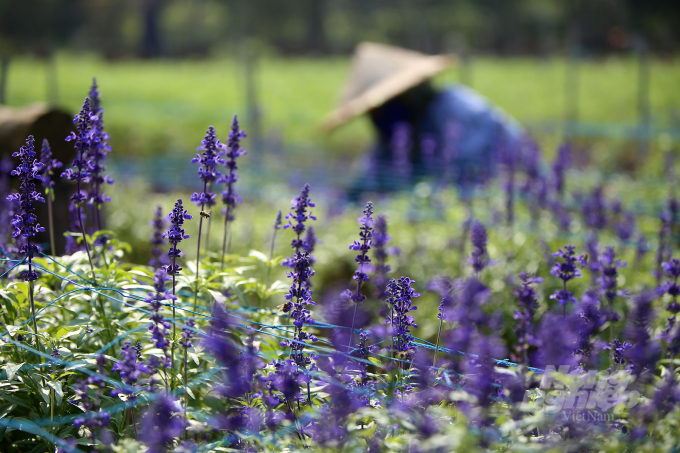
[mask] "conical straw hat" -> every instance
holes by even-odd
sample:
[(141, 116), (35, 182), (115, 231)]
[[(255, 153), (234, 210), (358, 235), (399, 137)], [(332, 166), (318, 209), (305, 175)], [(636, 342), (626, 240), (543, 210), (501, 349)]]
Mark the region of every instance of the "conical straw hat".
[(452, 55), (444, 55), (430, 56), (418, 52), (387, 45), (364, 42), (357, 46), (353, 60), (349, 78), (342, 93), (338, 107), (326, 117), (321, 126), (326, 130), (330, 130), (342, 124), (348, 120), (384, 103), (388, 100), (431, 77), (456, 62), (456, 57)]

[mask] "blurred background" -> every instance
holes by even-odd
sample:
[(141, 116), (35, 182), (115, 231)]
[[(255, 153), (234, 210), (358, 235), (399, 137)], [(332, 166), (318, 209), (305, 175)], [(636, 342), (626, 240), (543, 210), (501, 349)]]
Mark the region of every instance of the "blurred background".
[[(330, 181), (324, 170), (338, 158), (346, 169), (367, 151), (372, 131), (363, 117), (327, 136), (317, 127), (322, 117), (334, 107), (349, 67), (350, 55), (358, 42), (367, 40), (397, 45), (431, 54), (456, 53), (462, 62), (435, 79), (440, 86), (459, 81), (472, 87), (520, 121), (550, 152), (566, 136), (578, 139), (591, 151), (581, 153), (580, 162), (633, 171), (639, 164), (640, 148), (677, 146), (679, 138), (680, 72), (680, 5), (662, 0), (602, 0), (565, 2), (557, 0), (279, 0), (191, 0), (0, 0), (0, 103), (16, 107), (39, 101), (60, 105), (71, 114), (78, 111), (93, 76), (98, 77), (114, 153), (109, 158), (127, 175), (146, 175), (158, 189), (164, 187), (159, 172), (148, 172), (149, 157), (166, 156), (167, 172), (176, 172), (199, 143), (207, 126), (213, 124), (224, 139), (231, 116), (237, 112), (248, 135), (251, 164), (291, 169), (287, 177), (295, 179), (296, 170), (313, 169), (320, 181)], [(597, 152), (606, 141), (609, 152)]]
[[(656, 0), (251, 0), (0, 0), (0, 108), (18, 109), (39, 101), (58, 108), (71, 116), (79, 111), (94, 76), (98, 80), (112, 151), (106, 163), (117, 183), (106, 189), (114, 201), (107, 203), (107, 226), (132, 245), (128, 259), (145, 263), (149, 256), (150, 218), (157, 203), (167, 213), (178, 196), (186, 200), (202, 186), (190, 161), (210, 124), (224, 143), (235, 112), (249, 137), (241, 143), (250, 153), (240, 159), (239, 192), (246, 202), (238, 207), (233, 251), (246, 255), (249, 248), (268, 251), (274, 218), (305, 182), (312, 185), (312, 198), (320, 204), (318, 264), (320, 278), (346, 283), (353, 272), (353, 257), (345, 247), (356, 238), (359, 207), (349, 206), (354, 214), (338, 218), (347, 185), (359, 174), (374, 136), (367, 117), (357, 118), (328, 135), (319, 126), (324, 116), (334, 108), (349, 71), (352, 52), (359, 42), (370, 41), (400, 46), (429, 54), (455, 53), (460, 63), (435, 77), (435, 85), (467, 84), (517, 120), (540, 146), (544, 163), (553, 161), (560, 143), (572, 142), (574, 167), (583, 172), (569, 183), (583, 192), (608, 179), (611, 197), (621, 197), (642, 216), (640, 228), (651, 236), (657, 224), (655, 204), (667, 197), (680, 147), (680, 3)], [(456, 202), (454, 191), (437, 193), (432, 186), (420, 185), (392, 200), (375, 199), (377, 212), (388, 213), (394, 226), (393, 235), (402, 252), (393, 268), (425, 283), (435, 267), (444, 272), (464, 266), (464, 254), (448, 252), (441, 244), (457, 244), (459, 226), (466, 221), (466, 211)], [(501, 188), (487, 193), (477, 214), (488, 225), (502, 213)], [(510, 228), (501, 239), (520, 248), (528, 237)], [(534, 273), (543, 257), (535, 250), (512, 273), (527, 266)], [(561, 233), (547, 219), (539, 230), (553, 239)], [(288, 254), (288, 238), (276, 245), (279, 254)], [(583, 234), (577, 219), (571, 223), (571, 234)], [(630, 178), (646, 178), (644, 184), (632, 186)], [(499, 276), (493, 283), (495, 290), (506, 284)], [(517, 215), (529, 225), (527, 210)], [(1, 153), (17, 151), (13, 144)]]

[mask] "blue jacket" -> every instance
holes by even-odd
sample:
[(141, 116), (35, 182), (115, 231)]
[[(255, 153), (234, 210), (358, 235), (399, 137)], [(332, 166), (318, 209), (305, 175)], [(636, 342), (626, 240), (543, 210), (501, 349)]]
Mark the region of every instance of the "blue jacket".
[(462, 188), (483, 182), (496, 172), (499, 150), (503, 147), (511, 148), (517, 145), (523, 132), (518, 124), (501, 110), (493, 106), (483, 97), (473, 90), (463, 85), (456, 85), (437, 92), (414, 126), (400, 120), (407, 115), (398, 106), (390, 107), (393, 111), (383, 116), (382, 124), (376, 124), (380, 138), (373, 150), (365, 173), (354, 185), (350, 192), (375, 191), (390, 191), (408, 187), (416, 181), (425, 177), (433, 177), (442, 181), (455, 184)]

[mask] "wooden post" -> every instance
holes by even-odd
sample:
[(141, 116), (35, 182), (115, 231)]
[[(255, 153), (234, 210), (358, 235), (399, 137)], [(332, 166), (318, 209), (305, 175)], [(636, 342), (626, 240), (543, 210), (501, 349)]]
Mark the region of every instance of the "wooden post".
[(577, 135), (578, 131), (579, 109), (580, 71), (579, 65), (580, 53), (580, 31), (576, 23), (572, 23), (569, 29), (567, 40), (567, 56), (565, 64), (565, 117), (564, 138), (568, 140)]
[(648, 52), (646, 42), (642, 32), (637, 32), (635, 39), (635, 49), (637, 54), (638, 70), (637, 103), (639, 122), (637, 138), (638, 138), (638, 157), (642, 158), (647, 154), (651, 137), (650, 124), (651, 123), (649, 101), (649, 89), (650, 81)]
[(261, 145), (262, 137), (260, 119), (260, 109), (258, 99), (258, 57), (252, 42), (246, 37), (244, 48), (245, 66), (246, 103), (247, 107), (247, 130), (249, 145), (245, 148), (250, 150), (249, 156), (250, 164), (255, 171), (259, 169), (261, 162), (261, 155), (260, 151), (263, 147)]
[(3, 56), (0, 59), (0, 105), (6, 104), (6, 92), (8, 72), (9, 65), (10, 59), (8, 56)]

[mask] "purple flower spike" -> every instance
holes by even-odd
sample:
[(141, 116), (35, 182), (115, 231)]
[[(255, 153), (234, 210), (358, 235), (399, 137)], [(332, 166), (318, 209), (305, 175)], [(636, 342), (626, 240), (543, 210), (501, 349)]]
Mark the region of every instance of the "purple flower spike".
[(355, 259), (359, 267), (353, 278), (357, 283), (356, 291), (353, 294), (349, 289), (342, 293), (341, 297), (351, 299), (355, 304), (354, 314), (352, 320), (348, 350), (351, 348), (353, 338), (355, 321), (359, 303), (363, 302), (367, 298), (361, 292), (362, 283), (370, 280), (368, 276), (364, 271), (364, 266), (370, 263), (371, 261), (367, 254), (372, 247), (373, 220), (372, 216), (373, 212), (373, 205), (370, 200), (363, 211), (364, 216), (358, 220), (361, 225), (360, 230), (360, 241), (355, 241), (348, 249), (360, 252)]
[[(106, 411), (99, 408), (99, 404), (100, 398), (90, 398), (90, 385), (98, 386), (100, 390), (106, 385), (102, 378), (108, 376), (105, 367), (107, 360), (103, 355), (98, 355), (96, 361), (98, 368), (98, 374), (89, 375), (86, 380), (78, 379), (73, 386), (76, 396), (80, 398), (80, 402), (85, 412), (85, 416), (76, 418), (73, 423), (75, 428), (80, 428), (80, 426), (85, 426), (90, 430), (93, 443), (96, 439), (96, 428), (103, 428), (109, 424), (110, 418), (110, 414)], [(100, 391), (95, 392), (100, 394)], [(75, 404), (75, 401), (70, 402)]]
[(439, 277), (429, 283), (427, 289), (438, 293), (440, 301), (437, 318), (443, 320), (449, 320), (454, 303), (454, 294), (455, 288), (454, 286), (455, 282), (450, 277)]
[(552, 167), (555, 179), (555, 190), (557, 193), (560, 200), (562, 199), (564, 191), (565, 181), (565, 172), (569, 169), (571, 161), (572, 147), (569, 142), (565, 142), (559, 147), (556, 158)]
[(150, 406), (143, 420), (141, 421), (140, 438), (148, 448), (146, 453), (164, 453), (171, 450), (173, 440), (182, 435), (184, 428), (184, 422), (179, 412), (178, 402), (168, 395), (163, 393), (158, 395)]
[(537, 331), (535, 343), (538, 348), (531, 356), (532, 365), (544, 368), (551, 365), (557, 368), (564, 365), (573, 366), (578, 365), (578, 357), (574, 356), (572, 352), (576, 349), (578, 341), (578, 327), (582, 324), (579, 318), (570, 315), (568, 316), (560, 316), (553, 313), (546, 313), (543, 317), (540, 325)]
[(632, 363), (632, 367), (635, 374), (640, 375), (646, 371), (653, 373), (656, 368), (656, 364), (660, 357), (660, 347), (657, 341), (651, 339), (650, 328), (652, 322), (654, 318), (653, 305), (655, 298), (654, 292), (649, 291), (641, 294), (634, 299), (634, 306), (627, 316), (628, 324), (625, 330), (626, 337), (633, 346), (627, 349), (624, 353), (624, 357)]
[(110, 202), (111, 200), (102, 190), (102, 184), (113, 184), (114, 182), (110, 175), (103, 176), (106, 168), (104, 164), (107, 154), (112, 150), (108, 142), (110, 138), (104, 129), (103, 118), (104, 111), (101, 107), (100, 92), (99, 94), (96, 78), (93, 78), (92, 86), (90, 90), (89, 97), (92, 113), (95, 117), (91, 124), (90, 146), (86, 156), (92, 164), (90, 179), (90, 191), (88, 195), (88, 203), (93, 207), (97, 224), (97, 229), (101, 229), (101, 219), (99, 213), (100, 206), (105, 202)]
[(477, 221), (472, 224), (471, 231), (471, 240), (473, 248), (470, 259), (470, 263), (475, 273), (479, 273), (487, 266), (489, 262), (487, 250), (487, 232), (483, 224)]
[(26, 145), (21, 147), (19, 151), (12, 154), (13, 157), (19, 157), (20, 163), (10, 174), (18, 177), (21, 182), (18, 193), (7, 195), (7, 200), (19, 205), (19, 209), (11, 222), (15, 230), (11, 236), (15, 238), (25, 238), (25, 243), (18, 248), (20, 253), (27, 256), (29, 269), (21, 274), (20, 278), (25, 281), (35, 281), (39, 276), (31, 267), (33, 255), (41, 251), (39, 245), (31, 243), (31, 239), (39, 232), (46, 230), (37, 223), (34, 202), (46, 202), (43, 198), (35, 189), (34, 179), (41, 179), (40, 173), (44, 165), (35, 159), (34, 142), (33, 136), (29, 136), (26, 141)]
[(611, 247), (606, 247), (605, 251), (599, 259), (599, 263), (602, 274), (600, 281), (600, 287), (605, 296), (609, 301), (613, 301), (617, 295), (617, 283), (618, 269), (626, 267), (627, 263), (616, 259), (616, 254), (614, 248), (610, 246)]
[[(293, 279), (289, 292), (284, 298), (288, 301), (284, 307), (284, 312), (289, 312), (295, 328), (294, 340), (285, 340), (281, 342), (281, 346), (289, 346), (291, 350), (291, 358), (300, 368), (307, 368), (311, 363), (311, 359), (303, 353), (307, 340), (317, 341), (316, 337), (304, 330), (304, 324), (311, 324), (315, 322), (307, 306), (316, 304), (312, 299), (312, 293), (310, 279), (315, 273), (311, 268), (313, 259), (307, 250), (311, 246), (300, 237), (305, 230), (304, 222), (308, 219), (317, 220), (311, 213), (307, 213), (307, 208), (315, 206), (309, 199), (309, 185), (305, 184), (299, 197), (292, 200), (291, 212), (285, 217), (290, 223), (283, 228), (291, 228), (296, 234), (296, 238), (292, 240), (291, 244), (294, 250), (293, 258), (288, 258), (281, 264), (293, 269), (287, 272), (287, 276)], [(296, 225), (292, 223), (291, 219), (295, 219)]]
[(603, 186), (598, 186), (593, 191), (589, 197), (582, 201), (581, 209), (585, 224), (591, 228), (598, 230), (603, 230), (608, 224), (606, 203), (604, 197)]
[(672, 297), (672, 301), (667, 305), (666, 309), (673, 315), (672, 319), (674, 324), (675, 316), (680, 310), (680, 305), (677, 301), (677, 298), (680, 293), (680, 286), (678, 283), (678, 279), (680, 276), (680, 260), (674, 258), (669, 261), (662, 263), (662, 267), (666, 275), (669, 279), (664, 282), (657, 290), (657, 295), (662, 296), (667, 293)]
[(561, 258), (564, 260), (561, 264), (558, 260), (551, 270), (550, 274), (558, 277), (565, 282), (577, 277), (582, 277), (581, 272), (576, 268), (579, 263), (582, 269), (587, 263), (587, 258), (583, 255), (575, 256), (575, 246), (568, 245), (563, 248), (565, 249), (560, 248), (559, 251), (554, 253), (552, 257)]
[(185, 327), (182, 328), (182, 339), (179, 340), (179, 344), (185, 349), (189, 349), (193, 346), (191, 341), (194, 337), (195, 322), (194, 318), (190, 318), (185, 321)]
[(411, 327), (417, 328), (414, 318), (408, 314), (411, 311), (417, 310), (417, 306), (413, 305), (412, 299), (420, 296), (411, 286), (415, 281), (411, 280), (407, 277), (400, 277), (399, 281), (392, 279), (387, 286), (387, 302), (392, 308), (392, 312), (386, 323), (391, 324), (393, 341), (392, 349), (400, 360), (407, 361), (411, 360), (415, 351), (415, 346), (411, 339)]
[(583, 255), (576, 257), (575, 252), (575, 246), (567, 245), (564, 250), (560, 248), (558, 252), (554, 253), (552, 257), (562, 258), (563, 262), (557, 261), (551, 270), (550, 274), (559, 278), (563, 281), (563, 289), (556, 292), (549, 298), (557, 300), (560, 306), (566, 306), (569, 302), (576, 303), (577, 301), (572, 292), (566, 290), (566, 283), (570, 280), (583, 276), (577, 266), (583, 267), (587, 265), (587, 258)]
[(78, 207), (87, 199), (87, 195), (84, 191), (80, 189), (80, 185), (85, 182), (89, 182), (93, 164), (88, 158), (87, 154), (91, 146), (92, 132), (92, 125), (98, 119), (92, 112), (90, 106), (90, 99), (86, 98), (80, 111), (75, 117), (73, 122), (76, 126), (77, 132), (73, 132), (64, 140), (69, 141), (74, 141), (74, 147), (77, 153), (76, 157), (72, 163), (73, 168), (69, 168), (60, 176), (77, 183), (77, 190), (71, 197), (72, 205)]
[(375, 273), (374, 282), (376, 289), (376, 297), (381, 300), (386, 299), (385, 286), (389, 280), (387, 274), (391, 271), (391, 267), (387, 263), (389, 252), (387, 245), (391, 239), (387, 232), (387, 220), (385, 216), (380, 215), (376, 218), (372, 241), (374, 249), (375, 264), (373, 269)]
[(137, 383), (142, 374), (150, 374), (151, 370), (145, 365), (143, 361), (139, 361), (139, 351), (127, 340), (121, 348), (122, 359), (112, 367), (112, 372), (118, 372), (124, 385), (123, 389), (116, 389), (112, 391), (112, 397), (122, 393), (127, 395), (128, 401), (136, 398)]
[[(309, 192), (310, 188), (309, 184), (305, 184), (299, 197), (294, 198), (291, 202), (293, 206), (290, 213), (285, 216), (284, 219), (288, 220), (288, 224), (284, 225), (284, 229), (291, 228), (297, 237), (290, 243), (297, 253), (304, 247), (304, 242), (301, 238), (301, 234), (305, 231), (305, 221), (308, 219), (317, 220), (310, 210), (309, 214), (306, 210), (310, 207), (315, 207), (315, 205), (309, 198)], [(292, 223), (294, 219), (295, 224)]]
[(360, 294), (361, 283), (370, 280), (367, 274), (363, 270), (364, 266), (372, 261), (367, 254), (372, 247), (372, 243), (373, 221), (372, 217), (373, 211), (373, 204), (369, 201), (363, 211), (364, 215), (359, 221), (361, 225), (360, 230), (360, 235), (361, 241), (355, 241), (348, 249), (361, 252), (356, 256), (355, 261), (359, 264), (359, 269), (355, 271), (354, 280), (357, 281), (357, 292), (350, 297), (355, 303), (359, 303), (366, 299), (366, 296)]
[(154, 228), (150, 242), (152, 247), (151, 252), (152, 257), (148, 264), (150, 266), (155, 268), (167, 265), (169, 262), (167, 255), (164, 254), (162, 248), (167, 244), (163, 236), (163, 231), (165, 227), (165, 221), (162, 215), (162, 208), (159, 204), (154, 213), (154, 219), (148, 223)]
[(53, 188), (55, 183), (51, 178), (57, 168), (61, 168), (63, 164), (57, 160), (52, 158), (52, 152), (47, 139), (43, 139), (40, 157), (40, 161), (43, 165), (41, 173), (41, 183), (44, 188), (49, 189)]
[(217, 169), (217, 164), (225, 164), (225, 162), (221, 157), (224, 147), (216, 137), (214, 126), (209, 126), (204, 139), (198, 150), (204, 152), (197, 154), (195, 158), (191, 159), (191, 163), (199, 163), (199, 168), (198, 173), (200, 178), (204, 183), (203, 192), (199, 193), (194, 193), (191, 197), (191, 201), (198, 206), (213, 206), (215, 203), (216, 194), (208, 192), (208, 185), (220, 179), (222, 175)]
[(518, 334), (521, 353), (525, 364), (527, 363), (528, 355), (527, 349), (534, 339), (534, 329), (533, 318), (539, 306), (537, 299), (535, 284), (542, 282), (541, 278), (530, 276), (527, 272), (523, 271), (519, 275), (521, 283), (519, 287), (513, 292), (517, 300), (519, 310), (515, 310), (513, 318), (519, 322)]
[(228, 173), (221, 176), (217, 182), (227, 184), (227, 190), (221, 192), (223, 202), (225, 206), (224, 212), (229, 215), (228, 221), (233, 221), (233, 210), (237, 204), (242, 202), (242, 199), (234, 192), (233, 187), (238, 180), (238, 176), (235, 170), (238, 170), (237, 161), (238, 156), (247, 155), (247, 151), (241, 148), (240, 144), (240, 140), (247, 137), (244, 131), (239, 129), (238, 115), (234, 115), (228, 139), (226, 153), (223, 153), (226, 157), (225, 165), (228, 171)]
[(168, 279), (165, 269), (160, 268), (156, 271), (154, 279), (154, 293), (150, 292), (145, 300), (150, 305), (152, 313), (150, 317), (151, 321), (148, 328), (151, 333), (152, 341), (155, 347), (159, 349), (163, 352), (164, 362), (160, 364), (165, 368), (172, 367), (172, 363), (168, 351), (169, 341), (168, 336), (170, 332), (170, 324), (163, 316), (160, 312), (166, 300), (170, 300), (174, 302), (175, 297), (166, 290), (165, 284)]
[(176, 275), (183, 269), (176, 263), (176, 259), (181, 256), (181, 250), (176, 247), (183, 239), (188, 239), (189, 235), (185, 233), (183, 226), (184, 220), (188, 220), (193, 218), (183, 207), (181, 199), (178, 199), (169, 217), (171, 225), (170, 229), (163, 234), (162, 237), (167, 239), (171, 246), (168, 255), (172, 263), (165, 268), (168, 275)]

